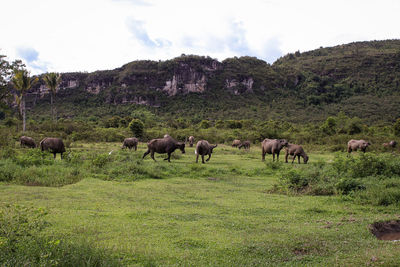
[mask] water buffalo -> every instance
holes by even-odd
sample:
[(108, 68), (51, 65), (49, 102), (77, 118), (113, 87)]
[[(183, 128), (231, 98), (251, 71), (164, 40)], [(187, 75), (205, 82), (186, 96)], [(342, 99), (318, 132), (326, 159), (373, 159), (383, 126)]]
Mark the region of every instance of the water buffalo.
[(235, 139), (234, 141), (233, 139), (232, 146), (233, 147), (237, 147), (241, 145), (241, 141), (237, 139)]
[(127, 148), (132, 149), (133, 147), (135, 151), (137, 150), (138, 140), (138, 139), (134, 137), (132, 138), (125, 138), (123, 142), (122, 148)]
[(388, 143), (383, 143), (383, 146), (386, 148), (391, 148), (392, 150), (396, 147), (397, 143), (397, 142), (393, 140)]
[(163, 160), (168, 160), (168, 162), (170, 162), (170, 158), (172, 153), (177, 149), (180, 149), (182, 153), (185, 153), (185, 144), (180, 142), (178, 142), (170, 136), (168, 135), (163, 138), (159, 139), (153, 139), (146, 145), (148, 146), (148, 150), (144, 153), (142, 158), (143, 158), (150, 153), (151, 153), (151, 157), (155, 162), (154, 153), (158, 153), (162, 154), (167, 153), (168, 157)]
[(209, 142), (205, 140), (201, 140), (197, 142), (197, 143), (195, 151), (196, 157), (196, 163), (198, 163), (198, 159), (200, 154), (202, 158), (202, 162), (204, 165), (204, 156), (207, 155), (209, 156), (207, 160), (205, 161), (209, 161), (214, 148), (218, 146), (216, 145), (218, 144), (214, 145), (209, 144)]
[(249, 141), (245, 141), (237, 147), (240, 149), (243, 147), (245, 148), (243, 149), (250, 149), (250, 146), (251, 142)]
[(193, 146), (195, 139), (193, 136), (191, 136), (188, 138), (189, 144), (189, 146), (192, 147), (193, 147)]
[(365, 153), (366, 149), (369, 145), (371, 145), (370, 143), (364, 140), (356, 140), (352, 139), (348, 142), (347, 146), (347, 150), (349, 154), (353, 151), (357, 151), (359, 149), (363, 152)]
[(56, 153), (60, 153), (61, 155), (61, 159), (63, 159), (63, 154), (66, 150), (63, 142), (62, 139), (58, 138), (53, 138), (47, 137), (42, 140), (41, 139), (40, 145), (41, 151), (49, 151), (49, 152), (54, 154), (54, 158), (56, 158)]
[(293, 163), (297, 155), (298, 159), (298, 163), (300, 164), (300, 156), (303, 157), (304, 164), (307, 164), (309, 158), (302, 148), (302, 146), (294, 144), (288, 144), (286, 148), (285, 161), (287, 164), (288, 162), (288, 156), (290, 155), (294, 156), (292, 162)]
[(277, 156), (277, 162), (279, 159), (280, 150), (284, 147), (288, 145), (288, 141), (284, 139), (264, 139), (261, 145), (262, 145), (262, 161), (265, 161), (265, 156), (267, 153), (273, 155), (273, 162), (275, 159), (275, 153)]
[(36, 146), (36, 144), (33, 138), (25, 136), (21, 136), (20, 139), (20, 143), (21, 147), (25, 146), (31, 148), (35, 148)]

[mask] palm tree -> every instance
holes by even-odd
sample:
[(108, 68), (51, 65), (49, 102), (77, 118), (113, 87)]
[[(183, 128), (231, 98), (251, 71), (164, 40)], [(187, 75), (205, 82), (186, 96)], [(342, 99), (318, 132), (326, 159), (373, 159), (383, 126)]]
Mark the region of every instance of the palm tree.
[(26, 128), (26, 117), (25, 102), (25, 98), (26, 94), (32, 86), (32, 85), (38, 81), (38, 78), (32, 78), (27, 70), (21, 69), (23, 70), (16, 70), (14, 71), (14, 75), (12, 79), (12, 83), (14, 87), (19, 94), (18, 99), (17, 97), (19, 104), (21, 114), (22, 112), (23, 126), (23, 132), (25, 132)]
[(61, 81), (61, 75), (56, 73), (48, 73), (44, 75), (43, 79), (47, 87), (50, 89), (51, 93), (51, 108), (52, 120), (55, 121), (54, 112), (53, 102), (55, 99), (56, 90)]

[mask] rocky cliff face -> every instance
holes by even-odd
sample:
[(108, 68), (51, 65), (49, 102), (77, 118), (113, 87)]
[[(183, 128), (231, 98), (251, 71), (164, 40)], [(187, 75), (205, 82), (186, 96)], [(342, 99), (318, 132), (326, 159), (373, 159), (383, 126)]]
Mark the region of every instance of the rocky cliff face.
[[(99, 71), (91, 73), (66, 73), (62, 74), (62, 81), (58, 89), (67, 95), (69, 91), (72, 95), (75, 90), (82, 90), (90, 95), (103, 97), (106, 103), (118, 104), (131, 103), (158, 106), (157, 95), (163, 95), (169, 97), (179, 95), (186, 95), (192, 93), (204, 93), (210, 88), (211, 84), (232, 94), (237, 95), (245, 93), (252, 93), (254, 81), (253, 77), (231, 78), (221, 80), (220, 76), (223, 76), (224, 68), (222, 63), (208, 57), (186, 56), (182, 56), (173, 60), (163, 62), (147, 61), (140, 61), (132, 62), (114, 70), (108, 71)], [(46, 96), (49, 92), (43, 83), (39, 83), (33, 90), (42, 98)]]

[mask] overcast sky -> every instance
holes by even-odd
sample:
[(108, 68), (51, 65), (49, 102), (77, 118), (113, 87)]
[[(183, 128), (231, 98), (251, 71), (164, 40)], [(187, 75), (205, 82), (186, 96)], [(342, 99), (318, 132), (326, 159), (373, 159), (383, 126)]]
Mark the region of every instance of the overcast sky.
[(24, 60), (32, 74), (36, 74), (51, 71), (61, 72), (74, 71), (91, 71), (116, 68), (131, 61), (141, 59), (162, 60), (171, 59), (182, 54), (192, 54), (209, 56), (222, 60), (228, 57), (249, 55), (257, 57), (271, 63), (281, 56), (298, 50), (302, 52), (318, 48), (337, 45), (356, 41), (394, 39), (400, 38), (400, 1), (395, 0), (272, 0), (99, 0), (0, 0), (0, 54), (6, 55), (10, 61), (16, 58)]

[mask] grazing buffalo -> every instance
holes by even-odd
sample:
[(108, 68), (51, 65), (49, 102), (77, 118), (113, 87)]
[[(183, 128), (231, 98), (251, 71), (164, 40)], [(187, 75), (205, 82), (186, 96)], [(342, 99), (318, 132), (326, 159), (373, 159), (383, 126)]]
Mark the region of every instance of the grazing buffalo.
[(237, 147), (240, 149), (243, 147), (245, 149), (250, 149), (250, 146), (251, 142), (249, 141), (245, 141)]
[(60, 153), (61, 155), (61, 159), (63, 159), (63, 154), (66, 150), (63, 142), (62, 139), (58, 138), (54, 138), (46, 137), (40, 143), (41, 152), (42, 151), (49, 151), (49, 152), (54, 154), (54, 158), (56, 158), (56, 153)]
[(20, 139), (20, 143), (21, 147), (25, 147), (24, 146), (31, 148), (35, 148), (36, 146), (36, 144), (33, 138), (25, 136), (21, 136)]
[(234, 141), (233, 139), (232, 146), (233, 147), (237, 147), (241, 145), (241, 141), (237, 139), (235, 139)]
[(188, 138), (189, 144), (189, 146), (192, 147), (193, 147), (193, 146), (195, 139), (193, 136), (191, 136)]
[(309, 158), (302, 148), (302, 146), (294, 144), (288, 144), (286, 148), (285, 161), (287, 164), (288, 162), (288, 156), (291, 155), (293, 156), (292, 164), (293, 163), (297, 155), (298, 159), (298, 163), (300, 164), (300, 156), (303, 157), (304, 164), (307, 164)]
[(363, 152), (365, 153), (366, 150), (369, 145), (371, 145), (370, 143), (364, 140), (356, 140), (352, 139), (348, 142), (347, 146), (347, 150), (349, 154), (353, 151), (357, 151), (359, 149)]
[(198, 163), (198, 159), (200, 154), (202, 158), (202, 162), (204, 165), (204, 156), (207, 155), (209, 156), (207, 160), (205, 161), (209, 161), (214, 148), (218, 146), (216, 145), (218, 144), (214, 145), (209, 144), (209, 142), (205, 140), (201, 140), (197, 142), (197, 143), (195, 151), (196, 157), (196, 163)]
[(275, 159), (275, 153), (277, 156), (277, 162), (279, 159), (279, 155), (282, 148), (288, 145), (288, 141), (284, 139), (264, 139), (261, 145), (262, 145), (262, 161), (265, 161), (265, 156), (267, 153), (273, 155), (273, 162)]
[(148, 148), (148, 150), (144, 153), (142, 158), (143, 158), (150, 153), (151, 153), (151, 157), (155, 162), (154, 153), (158, 153), (162, 154), (167, 153), (168, 157), (163, 160), (168, 160), (168, 162), (170, 162), (170, 158), (172, 153), (177, 149), (180, 149), (182, 153), (185, 153), (185, 144), (180, 142), (178, 142), (170, 136), (168, 135), (167, 135), (163, 137), (165, 138), (157, 139), (153, 139), (147, 144)]
[(388, 143), (383, 143), (383, 146), (386, 148), (391, 148), (392, 150), (396, 147), (397, 143), (397, 142), (393, 140)]
[(135, 151), (137, 150), (138, 140), (138, 139), (134, 137), (132, 138), (126, 138), (124, 139), (122, 148), (127, 148), (132, 149), (133, 147)]

